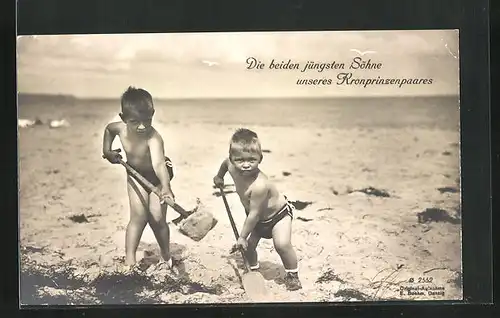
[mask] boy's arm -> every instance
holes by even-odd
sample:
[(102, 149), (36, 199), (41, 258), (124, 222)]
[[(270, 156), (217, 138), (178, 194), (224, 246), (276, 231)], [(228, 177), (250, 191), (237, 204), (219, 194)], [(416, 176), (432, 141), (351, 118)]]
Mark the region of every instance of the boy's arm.
[(227, 157), (222, 163), (220, 167), (218, 172), (217, 172), (216, 176), (220, 178), (224, 178), (224, 177), (228, 170), (228, 163), (229, 159)]
[(228, 164), (229, 162), (227, 157), (222, 163), (219, 169), (219, 170), (213, 179), (215, 186), (219, 187), (223, 187), (224, 183), (224, 177), (226, 173), (228, 170)]
[(112, 151), (112, 145), (113, 141), (115, 138), (119, 133), (120, 127), (119, 128), (119, 123), (109, 123), (106, 127), (104, 131), (103, 142), (103, 154), (106, 154)]
[(163, 140), (159, 134), (155, 132), (155, 134), (149, 141), (149, 146), (152, 163), (152, 166), (157, 176), (161, 183), (162, 188), (162, 192), (166, 194), (171, 195), (173, 200), (173, 195), (170, 184), (170, 178), (165, 162), (164, 148), (164, 144)]
[(249, 208), (249, 212), (247, 217), (243, 225), (242, 229), (240, 233), (240, 237), (247, 239), (248, 237), (255, 227), (259, 219), (262, 203), (267, 199), (268, 195), (268, 188), (263, 184), (255, 187), (251, 192), (250, 197)]

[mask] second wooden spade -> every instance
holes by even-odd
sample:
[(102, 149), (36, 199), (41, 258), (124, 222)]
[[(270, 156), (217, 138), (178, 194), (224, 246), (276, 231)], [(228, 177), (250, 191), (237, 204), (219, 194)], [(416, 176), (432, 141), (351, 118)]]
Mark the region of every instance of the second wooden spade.
[[(268, 299), (267, 294), (267, 290), (265, 284), (264, 278), (260, 272), (250, 270), (250, 267), (243, 251), (240, 250), (243, 260), (245, 268), (245, 272), (242, 276), (242, 284), (245, 291), (250, 300), (257, 302), (264, 302)], [(222, 198), (236, 239), (240, 238), (233, 218), (224, 192), (222, 188), (220, 188)]]

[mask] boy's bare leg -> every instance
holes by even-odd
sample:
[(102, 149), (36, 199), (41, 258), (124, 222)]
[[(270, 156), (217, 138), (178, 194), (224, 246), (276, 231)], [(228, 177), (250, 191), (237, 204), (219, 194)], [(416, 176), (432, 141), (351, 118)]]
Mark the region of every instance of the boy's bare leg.
[(273, 241), (275, 249), (280, 256), (284, 266), (286, 270), (294, 270), (298, 269), (298, 263), (296, 254), (294, 249), (291, 243), (291, 232), (292, 220), (290, 216), (286, 216), (275, 225), (272, 232), (273, 237)]
[(134, 265), (136, 262), (136, 252), (143, 232), (148, 220), (147, 215), (148, 215), (147, 210), (149, 206), (149, 195), (132, 177), (128, 176), (127, 179), (127, 187), (129, 199), (130, 211), (130, 219), (126, 231), (126, 259), (125, 261), (127, 265)]
[(291, 242), (291, 229), (292, 221), (291, 217), (287, 216), (277, 223), (273, 229), (273, 240), (275, 248), (282, 260), (286, 273), (284, 281), (287, 290), (292, 291), (303, 288), (302, 287), (298, 274), (298, 263), (296, 254)]
[(245, 251), (245, 256), (247, 259), (250, 266), (254, 268), (259, 265), (258, 264), (258, 255), (256, 251), (256, 248), (261, 238), (256, 232), (252, 232), (248, 240), (248, 245), (246, 253)]
[(171, 257), (170, 250), (170, 234), (169, 227), (166, 221), (167, 204), (162, 204), (159, 210), (155, 209), (150, 209), (149, 217), (148, 220), (152, 230), (159, 245), (162, 258), (166, 261), (169, 261)]

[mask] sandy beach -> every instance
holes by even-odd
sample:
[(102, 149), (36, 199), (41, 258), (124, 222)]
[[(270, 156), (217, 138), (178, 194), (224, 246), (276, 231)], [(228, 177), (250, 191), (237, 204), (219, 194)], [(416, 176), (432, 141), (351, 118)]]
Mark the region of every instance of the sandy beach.
[[(227, 153), (229, 137), (237, 127), (245, 126), (257, 132), (265, 150), (261, 168), (296, 205), (292, 242), (297, 251), (303, 289), (288, 293), (281, 281), (284, 271), (271, 240), (262, 240), (258, 248), (261, 270), (269, 292), (269, 302), (306, 302), (421, 299), (438, 300), (462, 298), (458, 107), (456, 97), (432, 100), (436, 105), (429, 106), (427, 100), (418, 101), (419, 107), (403, 107), (407, 103), (417, 103), (411, 97), (394, 101), (403, 108), (390, 115), (368, 98), (349, 108), (351, 101), (347, 98), (334, 107), (320, 106), (329, 102), (297, 102), (291, 106), (285, 101), (274, 100), (240, 101), (245, 105), (231, 109), (226, 102), (210, 101), (159, 102), (153, 126), (164, 136), (166, 153), (174, 162), (176, 175), (171, 183), (178, 202), (187, 209), (195, 208), (197, 200), (218, 219), (218, 224), (202, 241), (194, 242), (170, 224), (173, 255), (188, 277), (182, 282), (171, 281), (162, 274), (147, 269), (159, 258), (156, 241), (149, 227), (145, 230), (138, 253), (144, 272), (126, 277), (117, 272), (118, 265), (123, 261), (125, 228), (128, 221), (128, 200), (126, 192), (126, 176), (123, 167), (110, 164), (101, 158), (102, 133), (105, 126), (119, 111), (119, 101), (47, 100), (27, 100), (19, 103), (19, 118), (39, 119), (45, 123), (50, 119), (66, 119), (71, 126), (55, 129), (44, 124), (19, 129), (20, 228), (21, 262), (21, 304), (201, 303), (249, 302), (238, 280), (242, 265), (239, 255), (228, 254), (234, 239), (222, 200), (212, 186), (212, 178)], [(239, 230), (244, 220), (244, 213), (236, 193), (229, 193), (227, 197)], [(169, 208), (167, 221), (177, 218), (177, 213)], [(227, 190), (232, 190), (232, 180), (226, 175)], [(249, 114), (253, 106), (258, 114)]]

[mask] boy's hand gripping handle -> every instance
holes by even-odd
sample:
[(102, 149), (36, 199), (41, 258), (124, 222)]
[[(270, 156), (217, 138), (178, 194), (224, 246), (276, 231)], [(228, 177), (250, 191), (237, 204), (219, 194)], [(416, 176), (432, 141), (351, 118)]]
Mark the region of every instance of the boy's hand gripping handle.
[(237, 231), (236, 225), (232, 216), (225, 194), (223, 190), (223, 187), (219, 187), (219, 188), (221, 192), (221, 196), (223, 200), (228, 216), (230, 221), (233, 232), (236, 239), (237, 241), (239, 237), (238, 229)]
[[(159, 189), (150, 182), (123, 160), (119, 158), (119, 163), (135, 178), (141, 182), (146, 188), (157, 195), (162, 201), (159, 202), (162, 204), (167, 204), (170, 206), (184, 218), (190, 217), (190, 213), (188, 212), (172, 200), (168, 198), (166, 200), (162, 200), (161, 193)], [(103, 154), (103, 158), (105, 157)]]
[[(235, 222), (233, 218), (224, 192), (223, 187), (219, 187), (224, 204), (229, 218), (234, 235), (237, 241), (239, 237), (239, 235), (238, 230), (237, 230)], [(245, 267), (248, 272), (250, 271), (250, 266), (247, 259), (246, 259), (244, 251), (240, 249), (241, 254), (244, 262)]]

